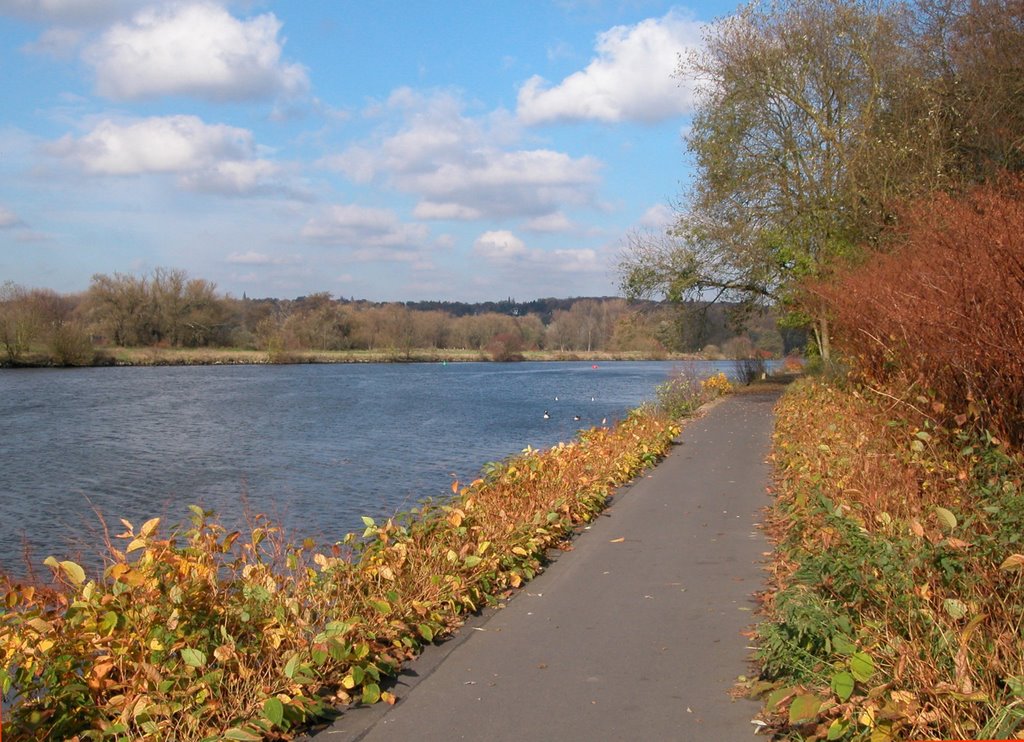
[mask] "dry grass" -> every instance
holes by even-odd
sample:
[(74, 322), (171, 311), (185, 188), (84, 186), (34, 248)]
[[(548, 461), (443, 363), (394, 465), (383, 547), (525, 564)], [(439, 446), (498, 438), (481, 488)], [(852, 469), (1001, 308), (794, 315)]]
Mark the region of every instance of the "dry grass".
[(947, 429), (934, 424), (928, 401), (803, 380), (779, 403), (775, 450), (779, 492), (769, 523), (778, 550), (770, 568), (771, 590), (764, 596), (767, 619), (759, 631), (763, 679), (757, 690), (766, 694), (765, 722), (788, 739), (924, 739), (1006, 738), (1024, 730), (1024, 593), (1020, 592), (1024, 526), (1021, 457), (1015, 450), (967, 427)]

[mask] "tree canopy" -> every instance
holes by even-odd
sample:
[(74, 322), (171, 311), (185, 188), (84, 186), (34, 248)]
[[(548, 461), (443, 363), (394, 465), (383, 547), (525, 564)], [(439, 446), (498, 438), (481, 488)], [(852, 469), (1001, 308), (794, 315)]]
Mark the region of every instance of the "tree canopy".
[[(784, 305), (795, 320), (813, 328), (823, 358), (829, 358), (828, 316), (800, 297), (799, 288), (804, 279), (820, 279), (879, 241), (901, 201), (936, 191), (957, 189), (1003, 168), (1021, 168), (1022, 152), (1022, 3), (1005, 0), (953, 0), (915, 3), (874, 0), (791, 0), (753, 3), (708, 27), (702, 50), (681, 60), (676, 74), (696, 82), (700, 92), (687, 143), (696, 175), (678, 203), (676, 221), (665, 234), (632, 234), (620, 266), (622, 287), (630, 297), (696, 298), (734, 301), (747, 310)], [(990, 64), (999, 73), (994, 77), (981, 71)]]

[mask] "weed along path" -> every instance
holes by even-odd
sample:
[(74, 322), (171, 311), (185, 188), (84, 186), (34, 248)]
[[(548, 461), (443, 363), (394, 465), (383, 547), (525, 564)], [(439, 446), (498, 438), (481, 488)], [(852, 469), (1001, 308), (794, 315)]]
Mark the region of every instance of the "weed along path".
[(452, 641), (430, 648), (406, 668), (394, 689), (397, 705), (352, 709), (314, 736), (314, 740), (539, 740), (562, 739), (615, 740), (738, 740), (752, 736), (756, 702), (730, 699), (729, 692), (738, 676), (747, 673), (748, 642), (741, 632), (755, 621), (753, 594), (762, 584), (761, 564), (767, 545), (756, 525), (765, 506), (772, 411), (779, 392), (768, 389), (728, 397), (685, 426), (670, 456), (636, 482), (618, 492), (611, 505), (556, 563), (517, 593), (504, 608), (473, 619)]

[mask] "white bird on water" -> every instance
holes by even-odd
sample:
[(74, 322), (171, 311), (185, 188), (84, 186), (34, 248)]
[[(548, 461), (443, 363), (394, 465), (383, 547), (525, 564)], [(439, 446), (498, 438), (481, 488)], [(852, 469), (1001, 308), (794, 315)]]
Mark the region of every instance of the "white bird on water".
[(550, 416), (547, 410), (545, 410), (543, 414), (543, 419), (550, 419)]

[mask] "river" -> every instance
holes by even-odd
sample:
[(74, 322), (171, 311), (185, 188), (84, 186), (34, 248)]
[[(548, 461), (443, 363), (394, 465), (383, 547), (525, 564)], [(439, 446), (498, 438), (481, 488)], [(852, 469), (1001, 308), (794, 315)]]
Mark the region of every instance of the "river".
[(621, 418), (627, 410), (654, 396), (655, 386), (680, 369), (701, 377), (733, 369), (733, 363), (693, 362), (607, 362), (592, 363), (550, 363), (368, 364), (4, 370), (0, 374), (0, 568), (15, 576), (25, 574), (25, 552), (35, 567), (49, 554), (97, 565), (103, 544), (102, 514), (113, 534), (121, 531), (120, 517), (136, 523), (160, 515), (166, 523), (185, 523), (189, 503), (216, 511), (226, 526), (241, 525), (245, 511), (268, 513), (295, 535), (331, 543), (361, 525), (360, 516), (383, 517), (414, 506), (423, 498), (447, 495), (452, 479), (472, 480), (486, 462), (504, 458), (529, 445), (538, 449), (572, 437), (578, 429)]

